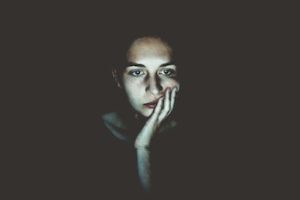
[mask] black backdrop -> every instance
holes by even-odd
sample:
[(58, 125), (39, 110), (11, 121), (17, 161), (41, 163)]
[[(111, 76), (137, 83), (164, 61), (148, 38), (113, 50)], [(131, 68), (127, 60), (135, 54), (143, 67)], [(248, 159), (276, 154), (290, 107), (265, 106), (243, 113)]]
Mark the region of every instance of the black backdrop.
[(110, 72), (111, 63), (114, 59), (114, 48), (117, 40), (137, 32), (146, 34), (156, 32), (161, 33), (175, 41), (181, 60), (183, 86), (181, 93), (181, 115), (188, 130), (186, 134), (189, 139), (184, 148), (192, 149), (187, 170), (193, 171), (191, 180), (199, 183), (188, 184), (197, 195), (215, 195), (235, 197), (255, 196), (262, 191), (267, 196), (275, 189), (271, 183), (277, 178), (273, 167), (274, 155), (273, 142), (277, 136), (274, 132), (274, 102), (271, 96), (276, 85), (273, 81), (277, 69), (273, 67), (274, 61), (274, 48), (279, 45), (273, 32), (277, 28), (273, 24), (272, 18), (264, 15), (263, 8), (255, 14), (245, 7), (230, 11), (214, 5), (210, 11), (198, 7), (184, 12), (176, 11), (166, 15), (171, 9), (163, 9), (148, 15), (140, 11), (134, 15), (131, 9), (122, 12), (116, 11), (103, 14), (95, 8), (91, 10), (80, 6), (55, 6), (51, 5), (26, 13), (26, 17), (18, 16), (16, 32), (23, 33), (12, 35), (20, 53), (20, 72), (17, 76), (17, 86), (21, 93), (19, 97), (23, 106), (17, 112), (18, 132), (23, 133), (16, 142), (16, 155), (21, 158), (16, 165), (23, 165), (22, 170), (15, 170), (15, 174), (11, 181), (17, 180), (23, 193), (38, 197), (55, 196), (62, 192), (65, 197), (76, 196), (76, 179), (72, 175), (89, 168), (83, 165), (84, 159), (80, 155), (89, 145), (95, 122), (101, 113), (111, 110), (119, 101), (115, 95), (116, 89), (111, 79)]

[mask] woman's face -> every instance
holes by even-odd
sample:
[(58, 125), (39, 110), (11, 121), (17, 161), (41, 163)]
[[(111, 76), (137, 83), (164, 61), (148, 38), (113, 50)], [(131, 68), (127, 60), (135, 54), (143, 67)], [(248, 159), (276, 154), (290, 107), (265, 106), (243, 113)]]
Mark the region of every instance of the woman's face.
[(149, 117), (153, 111), (159, 98), (164, 95), (167, 88), (172, 88), (176, 87), (178, 91), (180, 85), (176, 77), (177, 75), (177, 69), (175, 64), (171, 62), (171, 48), (159, 39), (149, 37), (135, 40), (130, 47), (127, 53), (127, 59), (128, 63), (122, 75), (123, 85), (126, 94), (131, 105), (135, 111), (145, 117)]

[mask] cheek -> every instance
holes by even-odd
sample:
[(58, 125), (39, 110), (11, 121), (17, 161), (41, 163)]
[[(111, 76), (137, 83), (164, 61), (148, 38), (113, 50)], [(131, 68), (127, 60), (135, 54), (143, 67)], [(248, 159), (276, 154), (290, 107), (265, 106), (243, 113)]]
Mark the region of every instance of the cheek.
[(167, 80), (163, 82), (163, 86), (165, 89), (169, 87), (170, 88), (178, 87), (176, 88), (180, 89), (180, 83), (176, 80)]
[(134, 99), (139, 96), (141, 95), (139, 95), (141, 91), (141, 84), (136, 81), (128, 80), (123, 82), (124, 84), (124, 88), (127, 95), (129, 97), (127, 98)]

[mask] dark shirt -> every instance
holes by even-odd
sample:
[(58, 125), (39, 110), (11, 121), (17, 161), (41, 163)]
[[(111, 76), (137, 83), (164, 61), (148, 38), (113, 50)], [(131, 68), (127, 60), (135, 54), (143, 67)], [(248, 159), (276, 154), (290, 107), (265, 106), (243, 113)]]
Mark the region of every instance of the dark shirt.
[(126, 130), (115, 128), (119, 133), (112, 133), (111, 129), (107, 127), (107, 121), (99, 120), (99, 124), (96, 136), (95, 165), (99, 170), (97, 174), (99, 178), (98, 186), (100, 195), (108, 196), (113, 199), (122, 196), (126, 199), (135, 198), (145, 199), (144, 198), (158, 199), (166, 197), (171, 197), (177, 193), (183, 188), (179, 186), (183, 183), (182, 177), (185, 172), (183, 168), (180, 168), (181, 164), (184, 150), (180, 149), (181, 144), (178, 136), (177, 127), (167, 128), (154, 139), (150, 148), (152, 180), (152, 189), (150, 193), (143, 191), (141, 186), (137, 172), (137, 161), (136, 150), (134, 146), (134, 140), (136, 135), (134, 134), (126, 139), (117, 136), (124, 135), (122, 132), (126, 132)]

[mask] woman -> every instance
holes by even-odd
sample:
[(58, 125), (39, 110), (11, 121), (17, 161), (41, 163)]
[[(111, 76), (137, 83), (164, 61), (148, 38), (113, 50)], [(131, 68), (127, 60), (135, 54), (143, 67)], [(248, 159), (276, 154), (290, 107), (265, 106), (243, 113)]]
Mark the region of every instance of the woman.
[[(163, 183), (170, 184), (160, 180), (161, 176), (159, 172), (161, 163), (160, 160), (155, 158), (156, 153), (163, 157), (162, 148), (171, 148), (170, 142), (164, 144), (162, 141), (172, 140), (170, 136), (172, 131), (176, 130), (177, 123), (175, 119), (174, 111), (177, 94), (180, 88), (180, 83), (178, 79), (178, 66), (175, 64), (173, 50), (169, 44), (161, 38), (152, 36), (140, 37), (131, 42), (126, 53), (125, 62), (112, 70), (112, 75), (118, 87), (123, 94), (128, 104), (117, 112), (111, 112), (103, 115), (102, 119), (108, 131), (105, 139), (101, 138), (104, 147), (103, 152), (111, 152), (107, 155), (102, 155), (108, 159), (104, 161), (106, 166), (106, 172), (113, 171), (115, 172), (106, 179), (108, 185), (112, 176), (117, 178), (117, 183), (112, 181), (111, 186), (114, 188), (122, 188), (121, 190), (129, 192), (130, 188), (134, 188), (135, 192), (141, 189), (139, 193), (154, 193), (154, 191), (159, 191), (159, 184), (163, 187), (168, 188)], [(136, 178), (135, 184), (128, 182)], [(127, 163), (128, 167), (124, 167), (124, 163)], [(163, 145), (168, 144), (168, 146), (163, 147)], [(165, 173), (163, 176), (168, 177)], [(115, 166), (116, 170), (112, 170)], [(166, 153), (165, 155), (170, 158)], [(169, 166), (163, 166), (168, 168)]]

